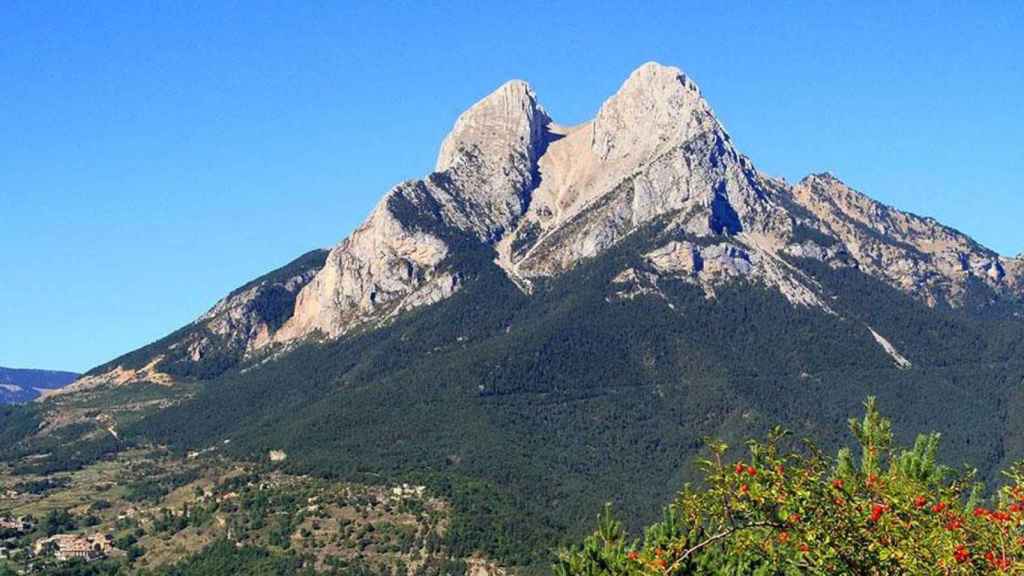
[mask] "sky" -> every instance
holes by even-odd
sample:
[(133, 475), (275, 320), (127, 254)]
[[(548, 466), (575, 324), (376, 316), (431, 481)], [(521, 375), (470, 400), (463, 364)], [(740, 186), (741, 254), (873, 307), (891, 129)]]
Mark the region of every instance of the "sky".
[(738, 146), (764, 172), (795, 181), (810, 173), (828, 171), (880, 201), (945, 222), (1007, 256), (1024, 251), (1024, 67), (1024, 2), (528, 2), (367, 2), (59, 2), (6, 0), (0, 11), (0, 366), (85, 370), (162, 336), (202, 313), (228, 291), (314, 247), (329, 247), (345, 237), (394, 183), (430, 172), (441, 141), (461, 111), (510, 78), (527, 79), (552, 117), (562, 125), (587, 121), (638, 64), (651, 60), (680, 67), (697, 82)]

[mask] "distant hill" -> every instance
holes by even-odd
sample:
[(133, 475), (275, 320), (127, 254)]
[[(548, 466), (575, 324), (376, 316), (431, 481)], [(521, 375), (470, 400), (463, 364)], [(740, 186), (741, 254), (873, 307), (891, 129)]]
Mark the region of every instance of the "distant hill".
[(41, 390), (47, 390), (61, 388), (69, 384), (78, 378), (79, 374), (73, 372), (29, 369), (16, 369), (0, 367), (0, 404), (10, 404), (28, 402), (38, 397)]

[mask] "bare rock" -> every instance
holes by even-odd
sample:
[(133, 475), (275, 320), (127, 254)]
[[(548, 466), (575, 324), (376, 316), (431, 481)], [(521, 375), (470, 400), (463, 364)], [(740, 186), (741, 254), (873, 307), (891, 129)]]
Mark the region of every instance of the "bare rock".
[(910, 214), (882, 204), (851, 188), (830, 174), (820, 174), (807, 177), (791, 189), (792, 199), (817, 217), (824, 227), (842, 243), (844, 249), (861, 269), (914, 296), (934, 305), (938, 299), (955, 306), (961, 304), (969, 284), (973, 279), (989, 286), (998, 293), (1013, 293), (1019, 284), (1019, 271), (1007, 266), (1005, 259), (966, 236), (931, 219)]
[(647, 62), (632, 72), (618, 92), (604, 103), (592, 125), (592, 149), (601, 160), (614, 160), (628, 157), (639, 163), (650, 160), (669, 148), (687, 141), (702, 133), (722, 130), (720, 125), (695, 84), (677, 68), (664, 66), (655, 62)]
[(546, 128), (550, 120), (527, 83), (519, 80), (512, 80), (475, 104), (458, 118), (453, 129), (442, 143), (435, 168), (436, 172), (446, 174), (463, 199), (473, 204), (470, 210), (476, 217), (473, 222), (482, 236), (490, 238), (499, 234), (521, 216), (527, 205), (526, 193), (533, 184), (535, 164), (546, 142)]
[(396, 188), (379, 203), (368, 220), (349, 237), (331, 251), (323, 268), (299, 294), (293, 316), (275, 336), (276, 341), (285, 342), (315, 333), (335, 337), (389, 309), (435, 279), (436, 268), (448, 254), (448, 245), (439, 237), (403, 223), (395, 214), (396, 206), (407, 204), (415, 208), (429, 202), (426, 189), (421, 183), (407, 183)]

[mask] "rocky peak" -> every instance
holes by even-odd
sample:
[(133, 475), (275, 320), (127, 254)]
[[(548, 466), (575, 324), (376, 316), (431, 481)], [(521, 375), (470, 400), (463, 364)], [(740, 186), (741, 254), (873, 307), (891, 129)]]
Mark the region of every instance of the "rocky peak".
[(597, 255), (645, 223), (668, 215), (677, 214), (677, 225), (696, 235), (736, 234), (743, 230), (762, 231), (785, 218), (780, 208), (765, 201), (765, 186), (751, 163), (737, 152), (695, 83), (678, 69), (650, 62), (633, 71), (615, 95), (605, 101), (594, 120), (578, 127), (563, 129), (563, 137), (550, 143), (538, 163), (541, 179), (528, 210), (517, 227), (498, 248), (500, 264), (514, 277), (550, 276), (571, 267), (581, 259)]
[(521, 156), (535, 162), (543, 140), (544, 130), (550, 119), (538, 102), (535, 94), (529, 84), (521, 80), (513, 80), (506, 83), (473, 105), (458, 118), (451, 132), (447, 135), (440, 148), (435, 171), (442, 172), (455, 166), (469, 153), (475, 153), (487, 161), (501, 163), (509, 161), (509, 157)]
[(460, 231), (487, 243), (498, 240), (520, 217), (529, 205), (529, 195), (535, 184), (537, 162), (545, 147), (549, 119), (529, 85), (516, 79), (505, 84), (470, 107), (458, 119), (441, 146), (435, 172), (424, 179), (401, 183), (384, 196), (365, 223), (331, 251), (323, 268), (298, 296), (293, 317), (274, 335), (277, 342), (288, 342), (316, 332), (333, 338), (358, 325), (374, 321), (386, 321), (402, 311), (446, 298), (460, 288), (459, 272), (442, 266), (451, 249), (445, 231)]
[(696, 84), (679, 69), (649, 61), (632, 72), (616, 94), (603, 104), (593, 124), (592, 133), (592, 148), (603, 161), (629, 157), (642, 161), (652, 158), (671, 146), (678, 145), (704, 132), (722, 129)]
[[(468, 247), (494, 249), (495, 263), (527, 294), (542, 277), (556, 276), (588, 258), (596, 257), (656, 220), (664, 225), (646, 249), (646, 264), (622, 271), (614, 282), (623, 297), (659, 293), (659, 281), (669, 277), (698, 285), (713, 299), (718, 285), (740, 280), (760, 283), (779, 292), (793, 303), (832, 311), (817, 282), (789, 260), (814, 258), (834, 267), (851, 266), (931, 304), (967, 302), (968, 288), (983, 283), (994, 295), (1024, 296), (1024, 260), (1003, 258), (954, 230), (876, 202), (827, 173), (811, 175), (794, 186), (762, 175), (735, 147), (693, 81), (677, 69), (651, 62), (636, 68), (591, 121), (571, 128), (554, 124), (527, 83), (511, 80), (462, 113), (442, 144), (434, 173), (394, 186), (355, 232), (313, 263), (236, 292), (195, 323), (198, 328), (162, 348), (164, 356), (203, 358), (222, 348), (246, 356), (270, 344), (286, 344), (318, 333), (332, 339), (357, 329), (383, 325), (405, 311), (449, 298), (470, 281), (473, 270), (460, 268), (460, 252)], [(161, 356), (149, 356), (152, 362), (125, 370), (112, 363), (110, 372), (119, 378), (154, 379)]]
[(471, 204), (470, 210), (485, 236), (497, 237), (520, 216), (527, 207), (529, 190), (534, 183), (536, 163), (544, 148), (549, 117), (539, 104), (533, 91), (526, 82), (513, 79), (476, 103), (460, 116), (441, 146), (435, 170), (446, 175), (455, 185), (451, 192), (461, 201)]

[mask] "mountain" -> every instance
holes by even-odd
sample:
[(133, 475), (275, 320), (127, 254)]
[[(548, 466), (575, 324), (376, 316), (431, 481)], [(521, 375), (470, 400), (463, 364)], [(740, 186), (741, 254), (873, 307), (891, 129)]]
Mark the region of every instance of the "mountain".
[[(397, 479), (424, 484), (454, 506), (447, 544), (464, 557), (480, 551), (508, 565), (543, 565), (550, 545), (585, 532), (601, 502), (613, 500), (632, 527), (650, 521), (686, 478), (706, 436), (735, 440), (779, 422), (835, 446), (843, 437), (845, 420), (870, 393), (899, 414), (897, 434), (925, 429), (944, 433), (945, 459), (978, 462), (984, 479), (1024, 452), (1024, 394), (1024, 262), (1004, 257), (941, 223), (880, 204), (828, 174), (813, 174), (794, 184), (762, 174), (737, 148), (694, 82), (677, 69), (649, 62), (636, 70), (588, 123), (570, 127), (555, 124), (526, 82), (510, 81), (466, 110), (442, 144), (434, 173), (392, 187), (354, 233), (329, 250), (313, 251), (231, 293), (205, 315), (160, 341), (105, 363), (0, 430), (0, 437), (20, 447), (8, 457), (47, 451), (30, 464), (35, 470), (63, 469), (131, 443), (153, 442), (184, 450), (218, 450), (238, 458), (260, 461), (271, 451), (288, 454), (280, 466), (292, 472), (363, 482)], [(95, 421), (118, 433), (55, 446), (31, 435)]]
[(61, 388), (69, 384), (79, 377), (79, 374), (69, 372), (25, 369), (15, 369), (0, 367), (0, 404), (10, 404), (28, 402), (38, 397), (41, 393)]
[(591, 121), (571, 128), (555, 125), (525, 81), (510, 81), (465, 111), (442, 144), (435, 171), (422, 180), (403, 182), (387, 193), (360, 228), (329, 252), (315, 251), (229, 295), (189, 327), (157, 344), (94, 370), (74, 390), (105, 381), (158, 380), (200, 372), (219, 371), (248, 357), (314, 336), (334, 339), (358, 329), (380, 327), (404, 312), (449, 298), (463, 287), (467, 275), (455, 262), (468, 243), (488, 248), (508, 279), (529, 295), (538, 280), (556, 277), (588, 258), (595, 258), (647, 225), (662, 223), (664, 240), (645, 254), (647, 269), (623, 269), (614, 281), (621, 297), (658, 292), (657, 282), (670, 278), (698, 285), (712, 299), (718, 287), (743, 279), (776, 291), (794, 304), (833, 312), (817, 282), (788, 261), (792, 259), (813, 259), (834, 270), (854, 268), (932, 307), (984, 309), (1019, 300), (1024, 291), (1024, 269), (1019, 258), (1005, 258), (940, 223), (879, 204), (829, 174), (811, 175), (794, 185), (763, 175), (736, 148), (694, 82), (677, 69), (649, 62), (636, 70)]

